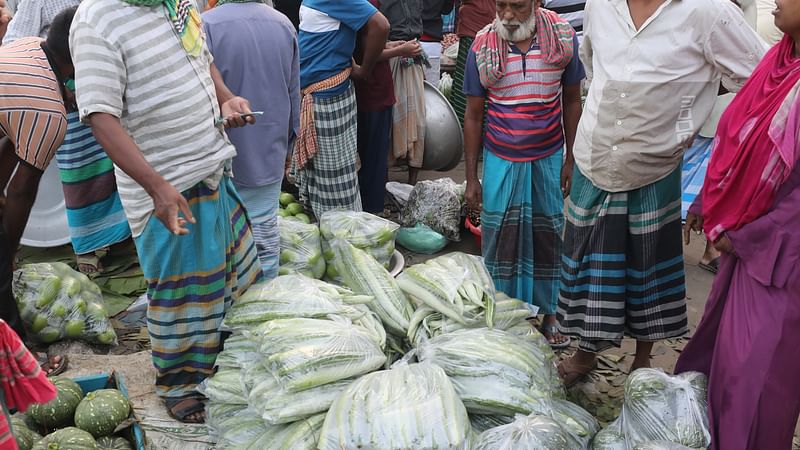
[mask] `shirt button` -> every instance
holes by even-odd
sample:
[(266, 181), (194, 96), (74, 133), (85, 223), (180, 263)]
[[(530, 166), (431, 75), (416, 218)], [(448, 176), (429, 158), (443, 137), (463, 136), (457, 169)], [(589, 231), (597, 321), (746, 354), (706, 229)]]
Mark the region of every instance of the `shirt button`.
[(626, 98), (627, 96), (627, 94), (625, 93), (621, 93), (620, 96), (622, 98)]
[(620, 126), (622, 125), (622, 121), (621, 120), (617, 120), (616, 123), (616, 125)]
[(618, 146), (614, 145), (611, 149), (614, 151), (617, 151), (618, 150)]

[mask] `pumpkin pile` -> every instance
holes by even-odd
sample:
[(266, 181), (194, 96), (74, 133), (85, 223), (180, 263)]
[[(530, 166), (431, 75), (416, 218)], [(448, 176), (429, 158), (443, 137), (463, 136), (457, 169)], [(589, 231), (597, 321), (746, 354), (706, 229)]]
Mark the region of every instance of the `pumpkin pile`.
[(89, 450), (115, 449), (120, 450), (133, 450), (133, 446), (127, 439), (114, 435), (115, 429), (128, 418), (131, 410), (130, 404), (121, 391), (114, 389), (101, 389), (85, 394), (77, 383), (69, 378), (55, 376), (49, 378), (57, 390), (57, 397), (44, 405), (32, 404), (24, 415), (18, 414), (12, 417), (12, 424), (17, 445), (20, 450), (45, 450), (57, 448), (79, 448)]

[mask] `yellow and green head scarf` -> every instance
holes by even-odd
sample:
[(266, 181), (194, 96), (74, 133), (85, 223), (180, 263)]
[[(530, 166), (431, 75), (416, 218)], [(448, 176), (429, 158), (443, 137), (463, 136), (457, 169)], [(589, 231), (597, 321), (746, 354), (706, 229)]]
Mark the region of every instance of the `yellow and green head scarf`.
[(196, 58), (200, 53), (203, 43), (202, 27), (200, 15), (193, 5), (190, 0), (124, 0), (126, 3), (138, 6), (155, 7), (163, 4), (166, 8), (177, 33), (181, 40), (183, 46), (189, 55)]

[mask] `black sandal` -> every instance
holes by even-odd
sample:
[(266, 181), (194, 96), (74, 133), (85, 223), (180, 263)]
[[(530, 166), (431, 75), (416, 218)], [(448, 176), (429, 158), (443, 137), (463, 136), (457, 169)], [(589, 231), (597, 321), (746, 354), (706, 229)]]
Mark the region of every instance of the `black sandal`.
[(566, 337), (566, 341), (559, 343), (554, 343), (550, 342), (550, 339), (560, 332), (558, 328), (555, 324), (551, 324), (546, 326), (543, 325), (540, 329), (540, 331), (544, 336), (547, 340), (551, 347), (556, 350), (559, 349), (563, 349), (569, 347), (571, 343), (571, 338), (568, 336), (563, 336)]
[(60, 356), (61, 360), (57, 368), (53, 368), (54, 364), (52, 360), (55, 356), (52, 359), (45, 354), (43, 358), (39, 357), (38, 361), (44, 361), (40, 363), (40, 367), (47, 377), (50, 377), (59, 375), (66, 371), (68, 367), (68, 357), (65, 355), (55, 355)]
[(191, 424), (201, 424), (205, 423), (205, 416), (201, 419), (189, 419), (190, 416), (200, 413), (205, 413), (205, 405), (199, 398), (189, 397), (191, 398), (173, 399), (169, 399), (165, 400), (166, 405), (169, 416), (182, 423)]

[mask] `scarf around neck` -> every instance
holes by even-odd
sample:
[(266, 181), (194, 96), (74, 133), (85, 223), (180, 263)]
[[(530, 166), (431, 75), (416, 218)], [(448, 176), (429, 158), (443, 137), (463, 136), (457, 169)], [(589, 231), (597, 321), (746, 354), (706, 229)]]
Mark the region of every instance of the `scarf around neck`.
[(182, 45), (189, 55), (193, 57), (197, 57), (202, 49), (203, 39), (200, 16), (190, 0), (122, 0), (126, 3), (136, 6), (151, 7), (155, 7), (163, 4), (167, 10), (171, 21), (181, 41)]
[[(560, 68), (566, 67), (572, 59), (574, 54), (574, 45), (573, 41), (575, 33), (570, 24), (555, 13), (539, 6), (535, 11), (536, 29), (536, 37), (544, 62)], [(475, 52), (481, 84), (486, 88), (492, 88), (505, 74), (506, 62), (508, 55), (508, 43), (497, 33), (497, 27), (502, 26), (496, 19), (476, 35), (471, 49)]]
[(721, 118), (712, 149), (712, 154), (702, 192), (702, 205), (705, 229), (709, 239), (714, 243), (727, 231), (734, 231), (762, 216), (772, 207), (779, 189), (791, 174), (800, 157), (800, 59), (794, 55), (794, 41), (787, 35), (768, 52)]

